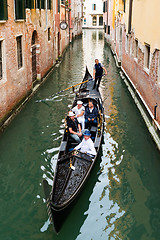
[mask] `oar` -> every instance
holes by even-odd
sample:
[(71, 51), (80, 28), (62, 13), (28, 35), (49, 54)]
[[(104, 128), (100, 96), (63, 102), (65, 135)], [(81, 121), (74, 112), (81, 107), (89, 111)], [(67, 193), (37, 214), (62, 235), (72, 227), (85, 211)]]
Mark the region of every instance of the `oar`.
[[(57, 94), (53, 94), (55, 95), (68, 90), (75, 87), (80, 85), (89, 81), (94, 80), (92, 77), (91, 79), (89, 79), (80, 83), (76, 84), (65, 89), (61, 91), (56, 93)], [(104, 74), (102, 75), (95, 78), (98, 78), (106, 75)]]
[(77, 86), (92, 80), (94, 79), (92, 78), (90, 79), (89, 79), (80, 83), (76, 84), (65, 89), (61, 91), (56, 93), (57, 94), (61, 93), (62, 92), (66, 91)]
[[(74, 89), (75, 87), (88, 82), (89, 81), (95, 80), (92, 78), (87, 80), (86, 80), (82, 82), (69, 87), (58, 92), (51, 96), (52, 97), (53, 97), (59, 94), (72, 88)], [(39, 102), (46, 102), (46, 100), (44, 99), (42, 100), (36, 101)], [(105, 74), (102, 75), (97, 77), (98, 78), (104, 76)]]

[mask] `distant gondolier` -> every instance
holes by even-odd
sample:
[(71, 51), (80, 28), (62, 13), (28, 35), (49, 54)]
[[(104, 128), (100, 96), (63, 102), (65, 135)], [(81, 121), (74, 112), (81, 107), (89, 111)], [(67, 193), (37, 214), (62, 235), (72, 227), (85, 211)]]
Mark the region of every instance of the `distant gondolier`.
[[(104, 70), (106, 75), (107, 73), (107, 71), (104, 66), (100, 63), (99, 64), (99, 60), (97, 59), (95, 59), (95, 64), (93, 70), (93, 77), (95, 80), (94, 84), (93, 89), (96, 88), (98, 90), (100, 83), (103, 73), (103, 69)], [(97, 88), (96, 86), (97, 83)]]

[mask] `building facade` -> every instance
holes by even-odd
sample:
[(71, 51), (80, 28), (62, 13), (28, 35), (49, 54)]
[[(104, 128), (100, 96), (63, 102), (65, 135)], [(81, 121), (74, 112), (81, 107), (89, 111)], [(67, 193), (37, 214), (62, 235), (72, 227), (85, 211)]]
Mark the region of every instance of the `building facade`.
[(83, 3), (83, 18), (84, 16), (83, 23), (83, 28), (103, 28), (103, 1), (101, 0), (85, 0)]
[(153, 125), (157, 131), (160, 131), (160, 36), (158, 33), (158, 28), (160, 21), (160, 16), (158, 12), (159, 1), (155, 0), (151, 5), (149, 0), (143, 1), (143, 3), (138, 0), (109, 0), (104, 2), (104, 14), (105, 36), (106, 40), (111, 46), (113, 52), (116, 56), (117, 61), (121, 67), (121, 68), (130, 81), (136, 92), (141, 99), (145, 108), (151, 117)]
[(82, 30), (83, 18), (83, 7), (82, 0), (72, 0), (71, 3), (71, 18), (72, 22), (71, 20), (72, 33), (72, 37), (75, 37), (82, 34)]
[[(75, 21), (73, 13), (73, 19), (71, 19), (71, 0), (67, 1), (59, 0), (2, 0), (0, 8), (0, 125), (2, 125), (12, 112), (13, 109), (32, 91), (35, 84), (40, 82), (44, 75), (52, 68), (56, 61), (62, 54), (72, 39), (72, 31), (75, 35), (82, 31), (82, 28), (77, 31), (72, 30), (71, 20)], [(67, 29), (60, 29), (60, 23), (63, 21), (67, 23)], [(74, 11), (77, 11), (76, 5)]]

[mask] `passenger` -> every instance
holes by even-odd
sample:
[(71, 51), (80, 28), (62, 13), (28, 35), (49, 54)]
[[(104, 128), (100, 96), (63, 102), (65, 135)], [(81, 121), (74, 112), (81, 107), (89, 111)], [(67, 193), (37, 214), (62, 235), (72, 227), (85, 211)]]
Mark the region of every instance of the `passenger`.
[(74, 148), (76, 150), (80, 150), (80, 152), (89, 154), (90, 155), (96, 156), (94, 155), (96, 155), (96, 151), (94, 145), (94, 144), (90, 137), (91, 137), (91, 134), (89, 130), (85, 130), (84, 134), (83, 132), (84, 137), (82, 141), (79, 145)]
[(83, 105), (82, 106), (83, 102), (81, 101), (77, 101), (77, 104), (72, 110), (75, 114), (78, 121), (81, 125), (82, 126), (82, 130), (84, 130), (84, 124), (85, 120), (84, 115), (85, 109)]
[(71, 111), (69, 111), (68, 118), (69, 116), (68, 122), (67, 122), (70, 134), (71, 137), (78, 143), (82, 142), (81, 141), (80, 138), (82, 135), (81, 131), (81, 127), (78, 121), (75, 117), (75, 114)]
[(98, 109), (95, 107), (94, 106), (92, 101), (89, 101), (88, 106), (85, 111), (85, 128), (90, 129), (90, 127), (94, 125), (94, 126), (98, 126), (97, 125)]

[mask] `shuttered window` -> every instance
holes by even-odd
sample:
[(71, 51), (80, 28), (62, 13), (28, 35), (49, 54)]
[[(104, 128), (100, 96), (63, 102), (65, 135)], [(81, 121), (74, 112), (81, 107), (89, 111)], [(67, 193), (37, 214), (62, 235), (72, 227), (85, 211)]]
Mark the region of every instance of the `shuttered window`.
[(58, 0), (58, 12), (60, 12), (60, 1), (62, 0)]
[(105, 2), (103, 2), (103, 11), (105, 14)]
[(26, 8), (33, 9), (34, 7), (34, 0), (26, 0)]
[(25, 19), (26, 15), (25, 17), (25, 0), (15, 0), (15, 19), (17, 20), (21, 19)]
[(8, 18), (8, 13), (7, 0), (0, 0), (0, 20), (7, 20)]
[(50, 9), (51, 9), (51, 0), (47, 0), (47, 8)]
[(19, 70), (22, 66), (23, 65), (22, 60), (22, 36), (18, 36), (16, 39), (17, 43), (17, 56), (18, 64), (18, 68)]
[(3, 77), (3, 73), (2, 64), (2, 41), (0, 41), (0, 81)]
[(96, 4), (92, 4), (92, 10), (96, 10)]

